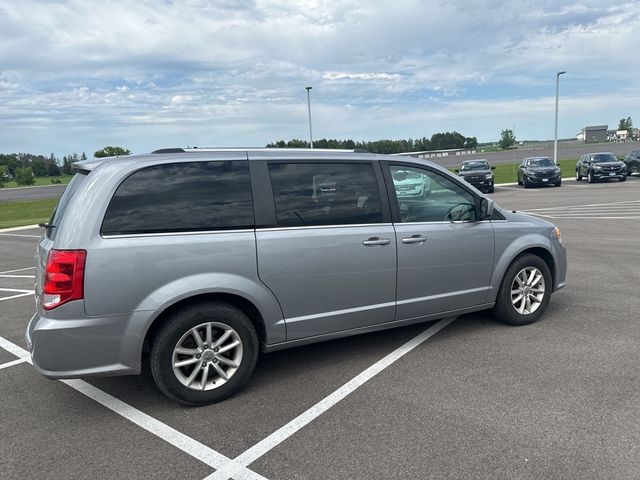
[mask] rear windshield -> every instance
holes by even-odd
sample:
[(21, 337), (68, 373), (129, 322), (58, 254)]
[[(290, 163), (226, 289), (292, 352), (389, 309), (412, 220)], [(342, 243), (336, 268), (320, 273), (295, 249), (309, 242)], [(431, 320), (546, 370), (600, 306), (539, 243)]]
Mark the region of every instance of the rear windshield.
[[(79, 171), (72, 179), (65, 189), (64, 192), (55, 208), (49, 221), (49, 225), (56, 227), (59, 225), (64, 215), (67, 205), (75, 193), (86, 178), (88, 173), (87, 171)], [(53, 239), (55, 238), (56, 228), (47, 228), (47, 237)]]

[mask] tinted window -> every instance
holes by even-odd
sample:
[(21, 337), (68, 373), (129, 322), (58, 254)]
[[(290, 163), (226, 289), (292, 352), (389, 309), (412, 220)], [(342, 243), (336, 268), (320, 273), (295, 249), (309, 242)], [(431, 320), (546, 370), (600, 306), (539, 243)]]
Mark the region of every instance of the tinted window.
[(248, 161), (226, 161), (224, 162), (194, 162), (159, 165), (143, 169), (129, 176), (118, 188), (108, 208), (102, 227), (102, 233), (108, 235), (119, 234), (200, 231), (219, 229), (232, 229), (253, 227), (254, 221)]
[(382, 221), (381, 203), (376, 178), (371, 164), (361, 163), (346, 164), (336, 163), (275, 163), (269, 165), (269, 169), (275, 202), (278, 227), (378, 223)]
[[(477, 220), (477, 214), (474, 196), (453, 181), (441, 174), (419, 168), (400, 166), (391, 166), (390, 169), (397, 200), (401, 223), (416, 222), (469, 221)], [(421, 178), (420, 184), (414, 181), (407, 181), (419, 174)]]

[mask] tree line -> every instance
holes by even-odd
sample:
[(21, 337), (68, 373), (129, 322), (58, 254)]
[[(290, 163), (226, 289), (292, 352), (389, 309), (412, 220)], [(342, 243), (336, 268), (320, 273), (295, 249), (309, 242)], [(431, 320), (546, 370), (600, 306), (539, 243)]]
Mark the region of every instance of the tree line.
[[(73, 153), (65, 156), (61, 159), (57, 158), (53, 153), (48, 156), (24, 153), (0, 154), (0, 188), (10, 179), (14, 179), (18, 185), (33, 185), (35, 182), (35, 177), (52, 177), (52, 183), (62, 183), (57, 177), (64, 175), (69, 175), (74, 174), (72, 164), (76, 162), (87, 160), (87, 156), (83, 151), (80, 155)], [(131, 152), (127, 148), (108, 146), (93, 153), (95, 158), (122, 155), (129, 155)]]
[[(314, 148), (335, 149), (361, 149), (372, 153), (387, 154), (421, 151), (468, 148), (476, 148), (478, 144), (477, 137), (467, 137), (455, 131), (451, 132), (434, 133), (429, 139), (425, 137), (414, 139), (391, 140), (386, 139), (371, 141), (356, 141), (349, 139), (321, 139), (312, 141)], [(309, 141), (299, 139), (293, 139), (288, 141), (282, 140), (267, 144), (266, 148), (309, 148)]]

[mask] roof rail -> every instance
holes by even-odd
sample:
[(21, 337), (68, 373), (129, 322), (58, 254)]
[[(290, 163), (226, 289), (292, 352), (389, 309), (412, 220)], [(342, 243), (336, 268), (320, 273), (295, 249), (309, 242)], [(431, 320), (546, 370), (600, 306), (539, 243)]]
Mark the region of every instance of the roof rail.
[(152, 154), (182, 153), (191, 152), (217, 152), (240, 151), (253, 151), (298, 152), (324, 152), (347, 153), (370, 153), (365, 149), (335, 149), (285, 148), (257, 147), (193, 147), (191, 148), (164, 148), (153, 151)]

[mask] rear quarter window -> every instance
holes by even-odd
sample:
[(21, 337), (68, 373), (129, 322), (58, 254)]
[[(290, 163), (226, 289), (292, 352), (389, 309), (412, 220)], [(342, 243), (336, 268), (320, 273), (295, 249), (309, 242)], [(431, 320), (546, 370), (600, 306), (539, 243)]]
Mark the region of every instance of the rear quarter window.
[(55, 209), (54, 210), (48, 223), (53, 228), (47, 228), (46, 236), (51, 239), (54, 240), (57, 228), (60, 224), (64, 216), (68, 204), (71, 199), (80, 188), (82, 184), (85, 180), (89, 172), (85, 171), (79, 171), (74, 176), (65, 189)]
[(219, 162), (192, 162), (157, 165), (140, 170), (127, 177), (117, 189), (108, 207), (101, 229), (101, 235), (118, 235), (254, 228), (254, 215), (248, 161), (223, 161)]

